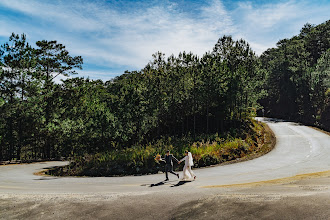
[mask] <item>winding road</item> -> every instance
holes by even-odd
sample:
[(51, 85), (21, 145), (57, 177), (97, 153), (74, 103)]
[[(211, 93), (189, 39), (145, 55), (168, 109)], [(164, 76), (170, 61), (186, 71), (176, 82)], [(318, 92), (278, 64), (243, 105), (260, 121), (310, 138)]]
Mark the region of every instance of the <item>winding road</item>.
[[(175, 176), (170, 176), (170, 182), (162, 182), (164, 174), (142, 176), (82, 178), (35, 176), (34, 173), (48, 167), (67, 164), (65, 162), (51, 162), (28, 164), (0, 166), (0, 218), (6, 219), (65, 218), (74, 217), (82, 219), (96, 218), (113, 219), (152, 219), (161, 217), (169, 219), (220, 218), (245, 219), (262, 218), (281, 219), (285, 217), (301, 218), (315, 217), (319, 219), (330, 219), (330, 136), (312, 128), (294, 123), (272, 119), (258, 118), (268, 124), (275, 134), (277, 142), (275, 147), (270, 153), (253, 160), (222, 166), (218, 166), (194, 170), (198, 180), (192, 182), (180, 183)], [(240, 212), (246, 210), (248, 214), (252, 207), (260, 207), (248, 215)]]

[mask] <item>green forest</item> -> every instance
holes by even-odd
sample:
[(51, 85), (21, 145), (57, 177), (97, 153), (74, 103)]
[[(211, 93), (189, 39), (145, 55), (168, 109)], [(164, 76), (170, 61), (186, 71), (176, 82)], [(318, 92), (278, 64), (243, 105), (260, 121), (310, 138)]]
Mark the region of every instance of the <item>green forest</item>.
[[(74, 162), (69, 166), (73, 169), (78, 166), (93, 168), (98, 165), (119, 173), (123, 167), (118, 168), (118, 163), (126, 164), (131, 161), (127, 169), (134, 168), (136, 174), (146, 167), (157, 167), (153, 157), (158, 153), (162, 153), (169, 148), (178, 155), (188, 148), (201, 161), (199, 166), (219, 163), (237, 158), (251, 151), (251, 146), (258, 145), (261, 128), (253, 119), (257, 114), (289, 120), (319, 127), (325, 130), (330, 130), (330, 20), (318, 25), (306, 24), (297, 36), (279, 41), (276, 46), (257, 56), (245, 40), (236, 40), (229, 36), (222, 36), (216, 43), (212, 51), (206, 52), (202, 57), (186, 52), (166, 57), (164, 53), (158, 52), (152, 55), (152, 59), (142, 70), (128, 71), (109, 81), (87, 79), (74, 75), (83, 65), (83, 58), (79, 56), (71, 56), (64, 46), (56, 41), (41, 40), (31, 45), (24, 34), (18, 35), (13, 33), (0, 49), (0, 147), (0, 160), (30, 160), (64, 158), (70, 157)], [(59, 75), (68, 77), (59, 83), (55, 83)], [(226, 155), (226, 149), (232, 149), (230, 156)], [(107, 175), (108, 171), (97, 170)]]

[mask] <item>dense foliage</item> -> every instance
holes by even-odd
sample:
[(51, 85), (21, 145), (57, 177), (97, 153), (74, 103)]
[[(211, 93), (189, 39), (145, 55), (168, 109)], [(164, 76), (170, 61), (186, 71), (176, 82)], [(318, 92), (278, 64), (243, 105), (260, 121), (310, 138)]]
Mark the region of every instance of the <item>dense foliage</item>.
[(33, 48), (26, 43), (25, 35), (20, 36), (12, 34), (9, 43), (3, 44), (1, 60), (3, 65), (1, 76), (1, 139), (0, 160), (21, 159), (52, 158), (62, 156), (76, 156), (123, 149), (151, 144), (164, 137), (179, 137), (187, 136), (195, 140), (197, 135), (230, 132), (234, 134), (254, 111), (257, 101), (261, 94), (259, 81), (262, 77), (256, 69), (258, 59), (244, 40), (235, 41), (229, 36), (222, 37), (215, 46), (213, 51), (199, 58), (191, 53), (181, 53), (176, 57), (172, 55), (166, 59), (163, 53), (153, 54), (153, 60), (141, 71), (126, 72), (112, 80), (105, 82), (80, 78), (69, 78), (58, 84), (54, 83), (54, 78), (59, 74), (67, 75), (73, 73), (73, 67), (81, 68), (82, 57), (71, 57), (64, 46), (54, 41), (41, 41), (36, 44), (38, 48)]
[(265, 107), (266, 115), (274, 117), (287, 119), (301, 122), (305, 124), (319, 126), (329, 131), (330, 129), (330, 20), (317, 26), (306, 24), (301, 30), (300, 34), (289, 39), (284, 39), (279, 41), (276, 48), (269, 49), (262, 54), (260, 58), (262, 64), (262, 68), (266, 74), (266, 80), (264, 88), (268, 91), (268, 95), (260, 101), (261, 105)]

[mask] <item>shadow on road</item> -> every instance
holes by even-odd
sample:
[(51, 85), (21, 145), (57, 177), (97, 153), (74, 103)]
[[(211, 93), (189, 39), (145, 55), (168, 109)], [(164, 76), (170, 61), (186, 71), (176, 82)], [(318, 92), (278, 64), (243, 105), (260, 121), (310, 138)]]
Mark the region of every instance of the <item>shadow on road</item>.
[(149, 188), (150, 187), (160, 186), (165, 184), (165, 181), (161, 181), (161, 182), (154, 184), (150, 184)]
[(288, 120), (282, 119), (272, 118), (268, 118), (264, 117), (263, 119), (262, 117), (262, 121), (272, 123), (284, 122), (288, 122), (295, 123), (297, 125), (302, 125), (298, 122), (293, 121), (295, 120)]
[(268, 118), (264, 117), (265, 118), (261, 118), (261, 121), (269, 122), (273, 123), (284, 122), (288, 122), (288, 121), (281, 119), (272, 118)]
[(47, 170), (49, 169), (52, 169), (60, 167), (63, 167), (61, 166), (51, 166), (47, 167), (41, 168)]
[(172, 187), (176, 187), (181, 186), (189, 182), (192, 182), (190, 181), (180, 181), (176, 184), (171, 186)]
[(275, 123), (282, 122), (284, 122), (284, 120), (282, 120), (271, 118), (264, 118), (263, 121)]
[(38, 179), (32, 179), (35, 180), (50, 180), (59, 179), (56, 177), (42, 177)]
[(175, 186), (179, 184), (182, 185), (182, 183), (179, 183), (183, 181), (180, 181), (180, 182), (174, 185), (175, 184), (173, 183), (177, 181), (162, 181), (161, 182), (150, 184), (143, 184), (140, 186), (147, 186), (151, 187), (160, 186), (167, 185), (171, 185), (171, 187)]

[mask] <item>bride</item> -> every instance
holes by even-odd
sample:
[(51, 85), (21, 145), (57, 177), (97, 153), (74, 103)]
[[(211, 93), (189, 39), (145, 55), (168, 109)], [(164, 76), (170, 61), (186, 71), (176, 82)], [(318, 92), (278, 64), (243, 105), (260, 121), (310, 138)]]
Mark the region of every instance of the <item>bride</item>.
[(191, 168), (193, 165), (193, 160), (191, 152), (185, 151), (185, 155), (187, 155), (178, 162), (181, 163), (183, 161), (185, 161), (185, 164), (183, 170), (183, 176), (182, 180), (187, 180), (196, 179), (196, 176), (191, 169)]

